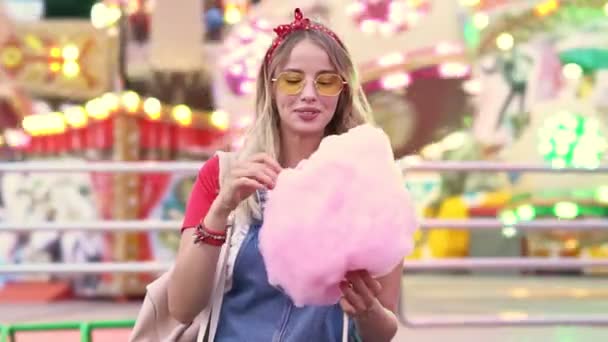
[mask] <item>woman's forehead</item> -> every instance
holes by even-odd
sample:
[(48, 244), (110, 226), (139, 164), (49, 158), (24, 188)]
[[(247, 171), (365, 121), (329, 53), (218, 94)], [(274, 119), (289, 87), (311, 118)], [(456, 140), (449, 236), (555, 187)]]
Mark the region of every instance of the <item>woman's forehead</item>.
[(284, 70), (288, 69), (297, 70), (307, 73), (318, 73), (319, 71), (332, 70), (336, 70), (332, 64), (326, 51), (322, 48), (308, 40), (304, 40), (295, 45), (282, 69)]

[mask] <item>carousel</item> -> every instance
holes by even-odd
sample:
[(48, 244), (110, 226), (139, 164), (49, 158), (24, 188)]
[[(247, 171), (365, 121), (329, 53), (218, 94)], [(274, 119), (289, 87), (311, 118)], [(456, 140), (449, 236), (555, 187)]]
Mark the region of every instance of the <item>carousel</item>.
[[(437, 160), (483, 160), (544, 165), (557, 169), (568, 167), (592, 170), (604, 163), (607, 144), (606, 95), (604, 60), (608, 14), (605, 1), (541, 1), (533, 5), (506, 8), (505, 2), (477, 1), (468, 8), (468, 18), (464, 26), (464, 36), (467, 46), (473, 48), (471, 76), (462, 86), (474, 109), (468, 128), (447, 134), (441, 139), (425, 147), (413, 158)], [(435, 241), (431, 230), (422, 242), (418, 256), (497, 256), (571, 257), (575, 258), (606, 257), (606, 234), (598, 231), (562, 231), (558, 228), (541, 231), (518, 231), (514, 226), (519, 222), (543, 218), (568, 220), (605, 218), (606, 177), (600, 174), (548, 173), (498, 173), (436, 176), (440, 185), (434, 196), (435, 210), (428, 213), (430, 217), (454, 218), (469, 217), (498, 217), (505, 227), (499, 232), (463, 232), (445, 231)], [(446, 242), (443, 249), (432, 241)], [(600, 270), (586, 269), (590, 274)]]
[[(201, 57), (204, 47), (200, 42), (206, 31), (197, 14), (201, 9), (195, 0), (176, 8), (159, 3), (154, 13), (145, 1), (133, 2), (132, 7), (124, 8), (116, 1), (104, 1), (91, 6), (91, 19), (59, 19), (11, 23), (5, 15), (0, 22), (10, 34), (0, 37), (0, 70), (9, 85), (2, 92), (3, 141), (10, 142), (11, 160), (83, 163), (91, 161), (125, 161), (204, 160), (219, 149), (230, 150), (234, 132), (230, 126), (230, 114), (214, 105), (209, 66)], [(163, 174), (116, 174), (94, 172), (89, 174), (7, 173), (2, 175), (3, 220), (10, 222), (58, 222), (99, 220), (178, 219), (185, 205), (194, 176)], [(0, 262), (21, 263), (44, 262), (144, 261), (158, 258), (164, 249), (175, 250), (179, 232), (173, 233), (142, 233), (42, 232), (16, 234), (0, 233), (3, 246)], [(141, 296), (152, 275), (93, 275), (69, 277), (23, 276), (7, 279), (12, 294), (20, 283), (64, 283), (64, 293), (55, 292), (53, 296), (61, 296), (70, 291), (83, 296)], [(135, 68), (143, 61), (138, 54), (142, 37), (148, 36), (150, 51), (143, 68)], [(167, 17), (180, 18), (180, 31), (165, 29)], [(170, 59), (166, 51), (180, 51), (179, 58), (172, 52)]]

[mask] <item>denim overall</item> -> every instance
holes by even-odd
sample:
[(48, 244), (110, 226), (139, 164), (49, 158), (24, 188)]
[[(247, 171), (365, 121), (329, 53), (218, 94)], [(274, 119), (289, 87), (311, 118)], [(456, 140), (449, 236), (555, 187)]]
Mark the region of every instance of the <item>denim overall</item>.
[[(238, 253), (234, 266), (231, 288), (224, 296), (215, 338), (216, 342), (342, 342), (343, 311), (338, 304), (331, 306), (310, 306), (299, 308), (295, 307), (289, 297), (280, 290), (268, 284), (266, 269), (258, 247), (259, 239), (259, 232), (262, 225), (262, 220), (255, 220), (251, 225)], [(349, 341), (358, 341), (354, 324), (350, 320), (349, 333)], [(263, 202), (264, 197), (257, 195)]]

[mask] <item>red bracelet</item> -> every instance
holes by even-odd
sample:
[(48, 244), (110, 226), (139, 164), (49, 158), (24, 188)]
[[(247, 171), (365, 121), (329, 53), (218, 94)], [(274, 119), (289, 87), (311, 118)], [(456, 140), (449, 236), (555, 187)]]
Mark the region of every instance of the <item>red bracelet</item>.
[(225, 240), (218, 240), (211, 237), (204, 237), (200, 239), (200, 242), (216, 247), (221, 247), (225, 242)]
[(227, 233), (226, 230), (222, 231), (216, 230), (211, 229), (205, 226), (203, 222), (200, 222), (199, 225), (200, 225), (202, 230), (209, 234), (219, 236), (226, 236)]
[(201, 242), (209, 245), (216, 246), (222, 246), (226, 241), (227, 235), (225, 231), (223, 232), (219, 231), (211, 230), (204, 226), (203, 220), (195, 227), (194, 238), (194, 243), (197, 244)]

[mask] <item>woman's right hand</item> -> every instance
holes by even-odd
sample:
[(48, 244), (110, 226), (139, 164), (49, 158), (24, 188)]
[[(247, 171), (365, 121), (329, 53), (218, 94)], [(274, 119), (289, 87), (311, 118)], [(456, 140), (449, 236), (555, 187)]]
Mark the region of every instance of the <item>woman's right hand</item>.
[(219, 207), (223, 212), (228, 213), (234, 210), (242, 201), (250, 196), (257, 190), (266, 190), (274, 188), (278, 175), (282, 169), (278, 162), (266, 153), (259, 153), (244, 161), (236, 162), (227, 176), (221, 187), (217, 199)]

